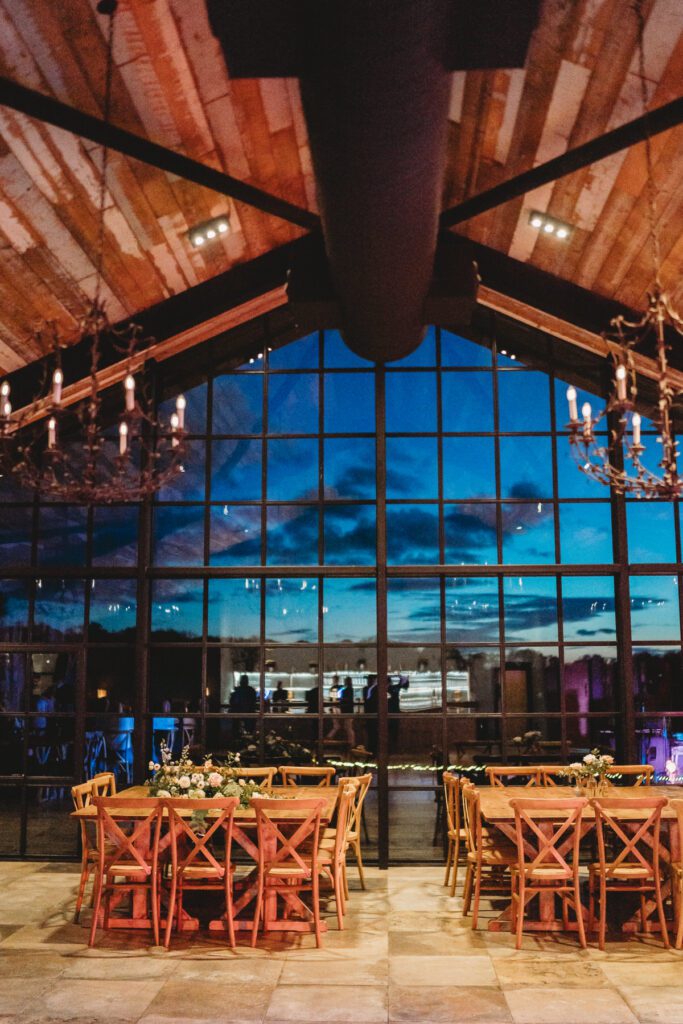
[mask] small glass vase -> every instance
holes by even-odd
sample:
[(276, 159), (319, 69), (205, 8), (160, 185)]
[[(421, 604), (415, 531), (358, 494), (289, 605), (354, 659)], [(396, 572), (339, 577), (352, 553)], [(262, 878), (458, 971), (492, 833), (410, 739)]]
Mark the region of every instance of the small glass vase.
[(587, 778), (577, 780), (577, 785), (576, 790), (579, 796), (589, 799), (605, 796), (609, 790), (609, 781), (603, 776), (591, 776)]

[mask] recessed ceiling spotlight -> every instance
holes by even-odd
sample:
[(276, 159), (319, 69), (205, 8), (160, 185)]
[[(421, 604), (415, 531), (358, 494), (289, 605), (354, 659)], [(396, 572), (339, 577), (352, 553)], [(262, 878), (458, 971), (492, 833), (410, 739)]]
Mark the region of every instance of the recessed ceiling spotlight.
[(195, 234), (192, 239), (194, 246), (200, 246), (204, 243), (205, 239), (202, 234)]
[(561, 239), (568, 237), (568, 229), (564, 227), (558, 227), (556, 231), (556, 236)]
[(538, 228), (542, 227), (543, 221), (541, 217), (537, 215), (532, 215), (530, 221), (531, 227)]
[(228, 233), (230, 229), (229, 219), (225, 214), (203, 223), (196, 225), (188, 231), (188, 236), (193, 247), (198, 247), (203, 245), (208, 241), (212, 241), (221, 235)]
[(217, 233), (215, 229), (211, 228), (209, 228), (206, 233), (208, 239), (212, 239), (216, 237)]
[(572, 231), (572, 226), (562, 222), (546, 214), (539, 211), (529, 211), (528, 223), (531, 227), (548, 235), (553, 235), (560, 240), (564, 240), (568, 238)]

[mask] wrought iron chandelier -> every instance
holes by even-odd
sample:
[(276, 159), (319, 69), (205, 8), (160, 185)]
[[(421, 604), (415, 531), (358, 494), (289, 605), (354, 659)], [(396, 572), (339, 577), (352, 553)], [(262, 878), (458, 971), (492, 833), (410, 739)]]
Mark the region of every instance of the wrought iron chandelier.
[[(619, 493), (627, 493), (639, 498), (675, 499), (683, 494), (683, 480), (678, 471), (678, 447), (674, 432), (673, 403), (681, 391), (673, 382), (667, 356), (671, 336), (683, 336), (683, 319), (674, 308), (661, 282), (661, 262), (656, 220), (656, 199), (650, 136), (644, 138), (646, 165), (646, 182), (648, 205), (648, 224), (654, 272), (654, 285), (648, 296), (647, 310), (638, 321), (629, 321), (623, 314), (610, 321), (611, 330), (605, 333), (614, 367), (613, 386), (604, 410), (594, 417), (590, 402), (584, 402), (579, 418), (576, 388), (567, 389), (570, 421), (568, 427), (572, 453), (581, 471)], [(656, 357), (657, 405), (652, 417), (661, 449), (657, 472), (644, 466), (642, 459), (646, 450), (641, 431), (642, 419), (636, 408), (637, 390), (637, 370), (634, 352), (640, 346), (651, 347), (654, 341)], [(642, 0), (636, 0), (633, 7), (638, 23), (638, 56), (643, 114), (647, 109), (644, 46), (644, 18)], [(607, 435), (603, 443), (596, 435), (603, 420)]]
[[(179, 394), (168, 426), (161, 423), (153, 414), (153, 401), (143, 374), (136, 380), (135, 374), (145, 367), (144, 351), (152, 339), (144, 338), (142, 328), (133, 322), (116, 329), (110, 322), (101, 295), (103, 279), (104, 215), (107, 191), (108, 146), (102, 147), (98, 211), (98, 241), (95, 290), (92, 305), (80, 319), (78, 341), (89, 348), (89, 378), (80, 382), (85, 396), (70, 405), (64, 399), (65, 377), (62, 366), (62, 353), (66, 346), (54, 323), (36, 331), (34, 337), (42, 350), (48, 344), (52, 351), (51, 365), (46, 365), (42, 385), (32, 403), (17, 412), (12, 411), (10, 384), (6, 379), (0, 386), (0, 439), (3, 466), (25, 489), (38, 492), (42, 497), (82, 504), (140, 501), (161, 489), (183, 470), (186, 399)], [(118, 0), (99, 0), (97, 12), (108, 17), (104, 110), (104, 122), (109, 124), (112, 94), (114, 19)], [(113, 384), (100, 376), (103, 351), (121, 355), (123, 410), (118, 414), (111, 408), (117, 404)]]

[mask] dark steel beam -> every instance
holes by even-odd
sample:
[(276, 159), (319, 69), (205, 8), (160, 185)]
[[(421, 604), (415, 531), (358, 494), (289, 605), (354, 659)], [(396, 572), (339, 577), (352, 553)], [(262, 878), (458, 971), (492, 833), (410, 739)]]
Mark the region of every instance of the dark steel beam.
[(204, 164), (70, 106), (0, 75), (0, 104), (104, 146), (161, 170), (178, 176), (308, 230), (314, 230), (321, 225), (316, 214)]
[(640, 142), (648, 135), (653, 136), (683, 123), (683, 96), (544, 163), (464, 201), (442, 212), (440, 222), (442, 228), (452, 227), (519, 197), (543, 185), (550, 183)]

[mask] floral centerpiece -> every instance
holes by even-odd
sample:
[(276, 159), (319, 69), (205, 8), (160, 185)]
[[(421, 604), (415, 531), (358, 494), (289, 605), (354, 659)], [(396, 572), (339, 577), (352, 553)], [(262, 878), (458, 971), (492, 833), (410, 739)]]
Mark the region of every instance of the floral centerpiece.
[(258, 784), (247, 780), (234, 778), (234, 768), (239, 765), (239, 755), (230, 755), (231, 765), (218, 765), (213, 763), (211, 755), (207, 755), (202, 765), (193, 764), (189, 756), (189, 746), (184, 747), (177, 762), (173, 760), (172, 753), (166, 744), (161, 742), (161, 763), (149, 762), (149, 769), (153, 774), (146, 784), (152, 796), (163, 798), (185, 797), (191, 799), (225, 798), (239, 797), (241, 807), (247, 807), (252, 796), (262, 792)]
[(611, 771), (615, 759), (610, 755), (600, 753), (599, 749), (595, 748), (583, 757), (582, 761), (573, 763), (557, 774), (573, 779), (578, 787), (588, 795), (597, 796), (602, 794), (606, 791), (608, 784), (607, 776)]

